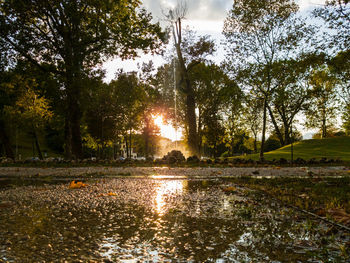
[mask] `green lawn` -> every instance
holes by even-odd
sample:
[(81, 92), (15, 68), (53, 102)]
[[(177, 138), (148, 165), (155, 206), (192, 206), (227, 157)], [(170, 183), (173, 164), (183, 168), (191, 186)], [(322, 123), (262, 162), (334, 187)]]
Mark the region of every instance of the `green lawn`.
[[(344, 161), (350, 161), (350, 137), (334, 137), (336, 138), (317, 139), (303, 140), (294, 144), (294, 159), (298, 158), (302, 158), (306, 160), (313, 158), (317, 158), (318, 159), (323, 157), (332, 158), (334, 159), (339, 158)], [(269, 160), (276, 159), (284, 158), (289, 160), (291, 157), (291, 145), (286, 146), (278, 149), (264, 154), (265, 159)], [(259, 159), (259, 154), (253, 154), (243, 157), (245, 158), (257, 160)]]

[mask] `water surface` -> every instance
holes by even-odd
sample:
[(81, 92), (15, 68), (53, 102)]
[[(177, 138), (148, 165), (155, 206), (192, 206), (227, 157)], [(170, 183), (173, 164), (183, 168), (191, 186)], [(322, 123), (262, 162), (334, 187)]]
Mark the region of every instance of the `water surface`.
[[(65, 261), (99, 262), (103, 261), (122, 262), (304, 262), (347, 262), (340, 247), (350, 240), (349, 235), (298, 212), (282, 206), (259, 193), (235, 185), (228, 179), (178, 179), (164, 178), (104, 178), (87, 180), (88, 187), (80, 189), (69, 189), (69, 179), (35, 182), (1, 184), (0, 193), (0, 260), (12, 262)], [(222, 190), (230, 185), (236, 188), (230, 195)]]

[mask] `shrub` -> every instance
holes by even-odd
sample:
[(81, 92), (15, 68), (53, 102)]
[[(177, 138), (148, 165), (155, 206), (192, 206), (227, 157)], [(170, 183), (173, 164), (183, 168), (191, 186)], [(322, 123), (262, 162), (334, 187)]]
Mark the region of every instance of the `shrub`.
[(272, 138), (268, 138), (265, 143), (264, 148), (264, 152), (267, 152), (275, 150), (281, 147), (280, 141), (278, 139)]

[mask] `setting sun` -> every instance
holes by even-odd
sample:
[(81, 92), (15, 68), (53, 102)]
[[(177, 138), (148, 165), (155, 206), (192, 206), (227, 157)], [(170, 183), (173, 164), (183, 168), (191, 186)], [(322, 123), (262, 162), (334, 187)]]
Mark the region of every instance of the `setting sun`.
[(157, 116), (153, 116), (154, 123), (159, 127), (161, 136), (169, 139), (173, 141), (180, 140), (182, 136), (181, 128), (178, 128), (176, 132), (175, 128), (170, 124), (164, 124), (163, 117), (162, 115), (155, 115)]

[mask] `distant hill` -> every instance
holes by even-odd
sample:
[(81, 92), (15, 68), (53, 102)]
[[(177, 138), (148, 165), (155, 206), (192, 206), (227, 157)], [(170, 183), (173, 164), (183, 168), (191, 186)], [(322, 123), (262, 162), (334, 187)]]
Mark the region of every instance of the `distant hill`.
[[(350, 161), (350, 137), (333, 137), (335, 138), (316, 139), (312, 139), (300, 141), (293, 144), (294, 152), (294, 159), (298, 158), (302, 158), (307, 160), (313, 158), (320, 158), (325, 157), (334, 159), (339, 158), (344, 161)], [(273, 151), (264, 153), (264, 158), (268, 160), (284, 158), (290, 160), (291, 154), (291, 147), (292, 146), (288, 145)], [(257, 160), (260, 156), (256, 154), (245, 156), (249, 158)]]

